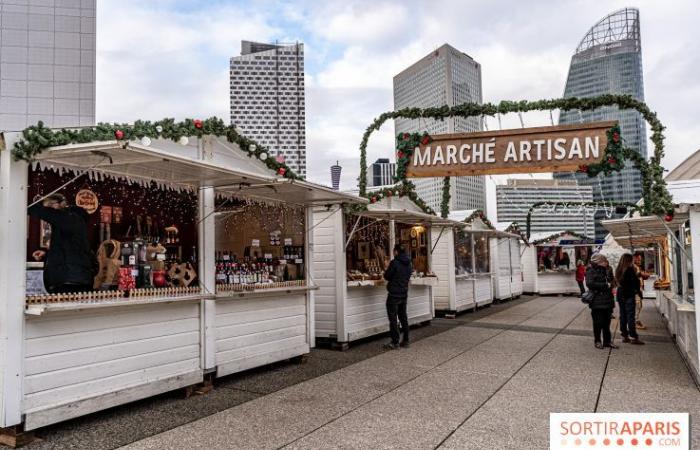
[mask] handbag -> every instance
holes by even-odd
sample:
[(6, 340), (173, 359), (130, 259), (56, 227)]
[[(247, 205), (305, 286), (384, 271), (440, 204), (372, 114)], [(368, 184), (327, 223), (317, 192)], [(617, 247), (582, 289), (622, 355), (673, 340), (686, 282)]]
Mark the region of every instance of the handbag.
[(588, 290), (581, 295), (581, 299), (582, 303), (589, 305), (591, 304), (595, 296), (595, 294), (590, 290)]

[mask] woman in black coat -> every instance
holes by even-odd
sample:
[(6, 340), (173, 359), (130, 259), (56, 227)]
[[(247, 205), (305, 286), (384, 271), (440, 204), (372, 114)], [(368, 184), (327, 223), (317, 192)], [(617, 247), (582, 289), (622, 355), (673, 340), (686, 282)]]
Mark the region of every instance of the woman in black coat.
[(642, 296), (640, 279), (631, 254), (626, 254), (622, 256), (617, 267), (615, 275), (618, 287), (617, 292), (617, 298), (620, 310), (619, 319), (621, 334), (625, 343), (630, 343), (640, 345), (645, 343), (639, 339), (636, 329), (636, 296)]
[(619, 348), (612, 343), (612, 337), (610, 327), (611, 318), (614, 307), (614, 298), (612, 290), (614, 283), (614, 278), (611, 274), (608, 261), (606, 257), (600, 254), (596, 254), (591, 259), (591, 263), (586, 272), (585, 278), (587, 287), (593, 294), (593, 298), (589, 304), (593, 323), (594, 340), (596, 348)]

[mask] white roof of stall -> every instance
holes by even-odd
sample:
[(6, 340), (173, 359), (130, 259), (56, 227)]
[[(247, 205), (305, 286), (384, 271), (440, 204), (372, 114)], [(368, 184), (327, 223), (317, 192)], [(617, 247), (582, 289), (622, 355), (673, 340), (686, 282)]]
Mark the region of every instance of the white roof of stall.
[(277, 176), (261, 161), (251, 158), (236, 145), (214, 136), (205, 136), (200, 139), (191, 137), (187, 146), (165, 139), (154, 139), (148, 147), (136, 141), (123, 142), (115, 141), (95, 142), (48, 148), (35, 158), (44, 167), (61, 167), (78, 171), (92, 171), (129, 179), (152, 180), (165, 185), (186, 187), (192, 189), (203, 187), (214, 187), (220, 192), (258, 199), (308, 205), (322, 205), (334, 203), (367, 203), (365, 199), (312, 183)]
[(665, 179), (668, 182), (673, 182), (687, 180), (700, 180), (700, 150), (697, 150), (668, 174)]
[[(557, 243), (562, 240), (568, 240), (579, 241), (585, 239), (571, 234), (565, 231), (546, 231), (544, 232), (531, 233), (529, 243), (531, 244), (538, 241), (552, 237), (546, 242), (546, 244), (550, 244)], [(577, 244), (586, 246), (590, 245), (594, 245), (594, 240), (588, 238), (584, 238), (592, 242), (583, 244)], [(536, 244), (539, 245), (545, 245), (545, 243)]]
[(390, 197), (373, 204), (368, 205), (368, 210), (356, 214), (377, 219), (394, 220), (398, 222), (410, 224), (428, 224), (436, 226), (463, 226), (464, 224), (437, 216), (425, 213), (407, 197)]
[(663, 218), (656, 216), (647, 216), (601, 221), (602, 225), (607, 229), (618, 244), (627, 248), (636, 248), (645, 247), (654, 244), (667, 237), (668, 229), (674, 230), (681, 224), (688, 220), (688, 213), (676, 212), (671, 222), (665, 222)]

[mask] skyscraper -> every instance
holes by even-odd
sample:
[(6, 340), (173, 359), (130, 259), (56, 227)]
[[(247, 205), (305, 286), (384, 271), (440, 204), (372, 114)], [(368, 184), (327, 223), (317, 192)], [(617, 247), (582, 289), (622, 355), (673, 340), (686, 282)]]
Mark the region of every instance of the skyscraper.
[[(624, 8), (605, 17), (598, 22), (588, 31), (580, 42), (572, 58), (564, 93), (564, 97), (589, 97), (605, 94), (627, 94), (640, 101), (644, 100), (639, 10), (633, 8)], [(638, 152), (646, 158), (647, 154), (645, 121), (639, 112), (632, 110), (620, 110), (615, 107), (607, 107), (591, 111), (572, 111), (562, 112), (559, 123), (566, 124), (606, 120), (619, 120), (625, 145)], [(593, 187), (594, 199), (598, 201), (619, 201), (635, 203), (641, 198), (641, 177), (639, 171), (629, 161), (621, 173), (590, 178), (584, 174), (574, 174), (580, 185), (588, 185)], [(555, 179), (570, 178), (573, 174), (554, 174)], [(606, 232), (597, 222), (596, 229), (598, 237)]]
[(390, 185), (394, 185), (394, 178), (396, 174), (396, 163), (392, 163), (388, 158), (380, 158), (367, 167), (367, 187), (374, 187)]
[(0, 8), (0, 130), (19, 131), (42, 120), (48, 127), (73, 127), (95, 125), (95, 77), (96, 27), (95, 23), (96, 0), (69, 1), (11, 0), (1, 0)]
[[(575, 180), (527, 179), (507, 179), (507, 185), (496, 185), (497, 214), (498, 222), (517, 222), (524, 231), (526, 226), (528, 210), (535, 203), (544, 201), (559, 202), (589, 202), (593, 200), (593, 188), (589, 186), (579, 186)], [(573, 231), (591, 237), (593, 236), (594, 228), (593, 214), (584, 210), (578, 211), (571, 208), (554, 210), (536, 209), (531, 218), (531, 232), (548, 232)]]
[(331, 174), (332, 188), (335, 190), (339, 190), (341, 175), (342, 168), (337, 161), (336, 164), (330, 167)]
[[(482, 103), (481, 65), (466, 54), (459, 51), (448, 44), (445, 44), (394, 77), (394, 106), (396, 110), (407, 107), (439, 107), (445, 105), (452, 106), (468, 102)], [(395, 133), (426, 131), (431, 134), (439, 134), (478, 131), (482, 128), (481, 117), (470, 118), (448, 118), (443, 121), (400, 119), (395, 119)], [(485, 209), (486, 199), (484, 176), (478, 177), (453, 177), (451, 181), (451, 191), (450, 210), (473, 209)], [(416, 178), (411, 180), (416, 186), (418, 195), (435, 210), (439, 212), (442, 199), (443, 182), (442, 178)]]
[(246, 136), (269, 148), (272, 155), (284, 158), (286, 163), (300, 176), (306, 177), (305, 104), (304, 75), (304, 53), (303, 44), (270, 44), (242, 41), (241, 55), (230, 59), (230, 86), (231, 122)]

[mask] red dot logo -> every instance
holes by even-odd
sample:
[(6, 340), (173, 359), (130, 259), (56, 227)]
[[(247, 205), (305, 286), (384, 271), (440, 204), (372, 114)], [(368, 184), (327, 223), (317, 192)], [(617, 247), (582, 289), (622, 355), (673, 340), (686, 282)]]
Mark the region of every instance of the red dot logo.
[(647, 446), (651, 446), (653, 443), (652, 439), (651, 438), (647, 438), (645, 442)]
[(624, 445), (624, 439), (620, 438), (618, 439), (617, 440), (617, 445), (620, 446)]
[(592, 439), (589, 440), (589, 445), (591, 446), (595, 446), (596, 444), (596, 440), (592, 438)]
[(606, 438), (603, 440), (603, 444), (606, 446), (609, 446), (611, 443), (610, 439)]
[(631, 444), (634, 446), (638, 445), (638, 440), (635, 438), (634, 437), (631, 441)]

